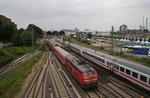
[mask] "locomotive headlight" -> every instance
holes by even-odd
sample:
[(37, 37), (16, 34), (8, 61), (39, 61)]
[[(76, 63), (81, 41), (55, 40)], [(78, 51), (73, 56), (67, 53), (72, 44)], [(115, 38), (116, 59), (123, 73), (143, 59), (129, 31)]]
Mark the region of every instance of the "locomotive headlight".
[(91, 79), (95, 81), (98, 79), (96, 78), (95, 79)]

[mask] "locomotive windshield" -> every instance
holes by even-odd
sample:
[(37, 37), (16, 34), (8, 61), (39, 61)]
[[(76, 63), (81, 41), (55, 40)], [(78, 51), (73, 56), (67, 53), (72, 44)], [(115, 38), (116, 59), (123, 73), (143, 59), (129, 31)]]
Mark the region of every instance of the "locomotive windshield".
[(85, 72), (84, 75), (85, 76), (90, 76), (89, 72)]
[(92, 74), (93, 76), (97, 74), (96, 73), (93, 69), (91, 72), (91, 76)]

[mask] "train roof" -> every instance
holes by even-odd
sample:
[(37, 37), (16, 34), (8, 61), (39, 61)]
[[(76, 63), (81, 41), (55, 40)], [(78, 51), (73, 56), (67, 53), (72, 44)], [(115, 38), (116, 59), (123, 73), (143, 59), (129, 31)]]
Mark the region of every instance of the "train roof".
[(63, 56), (72, 55), (66, 51), (58, 46), (55, 46), (55, 49), (60, 52)]
[(126, 66), (135, 70), (139, 71), (148, 75), (150, 75), (150, 68), (143, 65), (137, 64), (138, 63), (133, 63), (133, 62), (120, 59), (119, 58), (108, 55), (100, 53), (101, 52), (98, 52), (94, 53), (94, 54), (107, 59), (119, 64)]
[[(105, 54), (98, 52), (88, 48), (84, 48), (83, 50), (84, 50), (89, 53), (91, 54), (91, 52), (94, 56), (99, 57), (99, 56), (112, 61), (116, 58), (115, 57), (109, 56)], [(85, 49), (86, 49), (87, 50), (85, 50)]]
[(128, 61), (127, 61), (120, 59), (116, 59), (115, 62), (120, 64), (131, 68), (135, 70), (139, 71), (148, 75), (150, 75), (150, 68), (140, 64), (135, 63)]
[(76, 68), (77, 66), (77, 68), (81, 70), (79, 71), (86, 72), (84, 71), (95, 70), (93, 68), (86, 63), (84, 62), (86, 61), (83, 61), (71, 55), (69, 55), (68, 54), (67, 59), (73, 63)]
[(122, 65), (126, 66), (135, 70), (139, 71), (148, 75), (150, 75), (150, 68), (140, 64), (134, 63), (130, 61), (123, 60), (109, 55), (98, 52), (91, 51), (90, 49), (87, 49), (87, 52), (90, 53), (92, 52), (93, 55), (98, 57), (98, 56), (102, 57), (111, 61), (115, 61), (113, 62), (118, 63)]
[(71, 46), (75, 46), (77, 49), (81, 49), (81, 46), (71, 43), (70, 44)]
[(130, 61), (123, 60), (109, 55), (98, 52), (94, 52), (88, 49), (87, 48), (87, 52), (90, 53), (92, 52), (93, 55), (98, 57), (99, 56), (109, 60), (113, 62), (114, 61), (116, 63), (126, 66), (135, 70), (139, 71), (148, 75), (150, 75), (150, 68), (140, 64), (134, 63)]

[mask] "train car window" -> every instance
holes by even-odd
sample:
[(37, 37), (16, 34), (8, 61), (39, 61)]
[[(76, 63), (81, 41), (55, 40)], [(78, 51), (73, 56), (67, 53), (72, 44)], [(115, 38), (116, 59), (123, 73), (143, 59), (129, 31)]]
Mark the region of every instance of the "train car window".
[(97, 59), (98, 60), (99, 60), (98, 56)]
[(117, 70), (119, 70), (119, 66), (117, 66)]
[(120, 67), (120, 71), (124, 72), (124, 68), (122, 67)]
[(138, 74), (136, 72), (132, 72), (132, 76), (135, 78), (138, 78)]
[(142, 75), (140, 75), (140, 80), (144, 82), (147, 82), (147, 77), (146, 77)]
[(107, 62), (107, 65), (109, 65), (109, 62)]
[(115, 65), (114, 64), (114, 68), (118, 70), (119, 70), (119, 66)]
[(113, 63), (110, 63), (110, 67), (112, 64)]
[(95, 70), (91, 71), (91, 73), (93, 76), (96, 75), (95, 71), (93, 71)]
[(126, 74), (131, 75), (131, 71), (127, 69), (126, 70)]
[(149, 80), (149, 85), (150, 83), (150, 78)]
[(104, 59), (103, 62), (104, 63), (105, 63)]

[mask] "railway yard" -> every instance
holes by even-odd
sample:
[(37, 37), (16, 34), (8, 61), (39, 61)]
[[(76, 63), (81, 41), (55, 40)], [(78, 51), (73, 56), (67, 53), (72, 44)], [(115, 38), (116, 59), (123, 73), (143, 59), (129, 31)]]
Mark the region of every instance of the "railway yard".
[[(87, 59), (69, 49), (64, 49), (67, 51), (72, 55), (84, 61), (95, 69), (99, 75), (98, 80), (97, 86), (93, 88), (87, 89), (82, 88), (75, 78), (73, 77), (71, 73), (64, 65), (61, 61), (55, 54), (52, 50), (47, 47), (46, 51), (43, 52), (43, 56), (40, 63), (36, 66), (35, 70), (33, 70), (34, 74), (33, 77), (29, 83), (27, 83), (27, 89), (26, 87), (21, 97), (24, 98), (150, 98), (150, 92), (138, 86), (133, 84), (127, 80), (124, 79), (119, 76), (115, 75), (110, 72)], [(0, 72), (0, 79), (2, 79), (12, 70), (19, 67), (20, 66), (22, 62), (26, 61), (29, 59), (38, 52), (33, 53), (35, 54), (30, 53), (23, 56), (14, 61), (7, 65), (7, 67), (1, 69)]]

